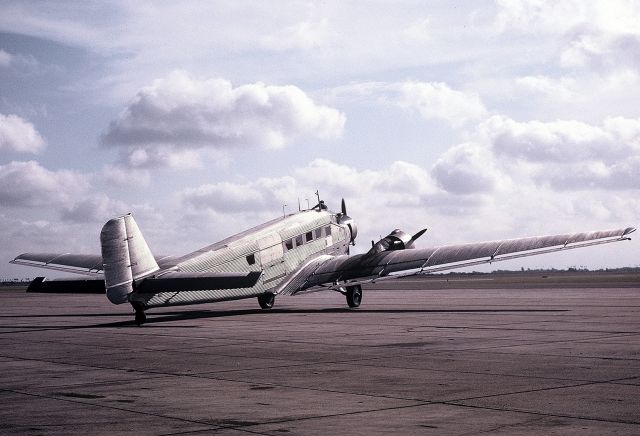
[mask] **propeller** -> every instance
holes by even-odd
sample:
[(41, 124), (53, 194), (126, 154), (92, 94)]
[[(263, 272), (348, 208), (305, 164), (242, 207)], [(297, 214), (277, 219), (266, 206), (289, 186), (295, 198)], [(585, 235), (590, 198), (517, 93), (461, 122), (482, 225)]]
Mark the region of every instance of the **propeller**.
[(345, 225), (349, 228), (350, 234), (350, 244), (355, 246), (355, 239), (357, 235), (357, 227), (355, 221), (350, 217), (347, 214), (346, 204), (344, 198), (342, 198), (341, 205), (341, 213), (337, 214), (337, 223)]
[(414, 242), (420, 237), (427, 231), (427, 228), (424, 228), (413, 235), (409, 241), (405, 244), (405, 248), (413, 248), (414, 246)]

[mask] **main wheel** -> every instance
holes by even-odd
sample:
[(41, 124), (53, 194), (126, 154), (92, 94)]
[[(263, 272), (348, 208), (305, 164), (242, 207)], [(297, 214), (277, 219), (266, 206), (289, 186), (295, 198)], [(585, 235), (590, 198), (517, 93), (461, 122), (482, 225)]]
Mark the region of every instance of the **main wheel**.
[(146, 316), (143, 310), (136, 310), (135, 315), (135, 321), (138, 326), (140, 326), (145, 323), (146, 319)]
[(266, 294), (262, 294), (257, 297), (259, 304), (262, 309), (270, 309), (273, 307), (275, 299), (275, 294), (269, 293), (264, 293)]
[(355, 308), (359, 307), (362, 300), (362, 289), (360, 285), (356, 285), (354, 286), (350, 286), (346, 288), (346, 297), (347, 303), (350, 308)]

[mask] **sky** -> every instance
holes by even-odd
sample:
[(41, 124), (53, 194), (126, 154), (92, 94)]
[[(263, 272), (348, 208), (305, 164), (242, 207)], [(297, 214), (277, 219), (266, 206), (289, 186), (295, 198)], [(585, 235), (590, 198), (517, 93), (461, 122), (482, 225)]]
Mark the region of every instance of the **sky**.
[[(315, 190), (332, 209), (339, 210), (341, 197), (358, 225), (357, 253), (397, 227), (410, 233), (429, 228), (417, 245), (424, 246), (637, 226), (640, 209), (640, 3), (631, 1), (278, 1), (182, 1), (0, 1), (0, 277), (33, 277), (41, 272), (7, 263), (22, 252), (99, 253), (100, 226), (113, 217), (132, 212), (154, 254), (183, 254), (277, 216), (315, 203)], [(640, 266), (640, 243), (636, 241), (496, 264), (495, 269)]]

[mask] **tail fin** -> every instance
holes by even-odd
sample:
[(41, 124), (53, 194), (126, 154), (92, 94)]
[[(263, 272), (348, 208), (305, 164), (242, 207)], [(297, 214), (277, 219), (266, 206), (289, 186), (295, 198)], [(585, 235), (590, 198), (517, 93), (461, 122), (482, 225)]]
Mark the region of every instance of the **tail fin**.
[(133, 281), (151, 274), (159, 269), (159, 268), (134, 219), (131, 214), (109, 220), (103, 227), (100, 236), (106, 291), (108, 299), (115, 304), (128, 302), (128, 294), (133, 291)]

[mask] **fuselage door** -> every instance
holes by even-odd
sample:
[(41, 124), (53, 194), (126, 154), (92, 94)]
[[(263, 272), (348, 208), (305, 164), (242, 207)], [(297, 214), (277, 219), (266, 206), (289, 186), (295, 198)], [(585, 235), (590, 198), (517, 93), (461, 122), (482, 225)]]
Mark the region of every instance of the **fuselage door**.
[(284, 260), (284, 253), (281, 236), (277, 233), (273, 233), (258, 239), (259, 257), (263, 272), (263, 283), (266, 285), (276, 285), (286, 274)]

